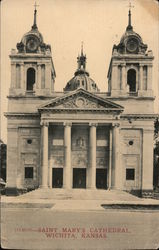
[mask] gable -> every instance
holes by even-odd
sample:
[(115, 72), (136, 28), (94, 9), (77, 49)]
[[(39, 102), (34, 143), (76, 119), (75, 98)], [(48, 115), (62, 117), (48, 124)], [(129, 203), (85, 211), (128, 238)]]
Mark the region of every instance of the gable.
[(83, 89), (79, 89), (77, 90), (72, 92), (68, 94), (64, 94), (62, 97), (58, 97), (52, 100), (44, 105), (39, 107), (39, 111), (46, 110), (93, 110), (91, 111), (96, 110), (115, 111), (122, 112), (124, 108), (121, 106), (106, 99), (102, 98)]

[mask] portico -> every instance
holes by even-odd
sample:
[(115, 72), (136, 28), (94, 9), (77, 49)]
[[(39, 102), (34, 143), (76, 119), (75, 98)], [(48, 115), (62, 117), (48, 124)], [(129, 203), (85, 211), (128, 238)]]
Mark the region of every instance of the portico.
[[(120, 124), (107, 122), (102, 124), (95, 122), (83, 122), (65, 121), (58, 123), (51, 121), (47, 121), (43, 120), (41, 123), (42, 139), (42, 147), (41, 182), (40, 188), (62, 188), (66, 189), (79, 188), (94, 189), (98, 188), (102, 189), (115, 188), (121, 188), (120, 182), (118, 181), (120, 173), (119, 164), (120, 157), (119, 146), (119, 134)], [(54, 137), (54, 128), (58, 132), (58, 126), (63, 132), (63, 138), (59, 140), (61, 145), (55, 145), (59, 144)], [(100, 139), (100, 135), (105, 134), (104, 138)], [(106, 133), (103, 133), (104, 129)]]

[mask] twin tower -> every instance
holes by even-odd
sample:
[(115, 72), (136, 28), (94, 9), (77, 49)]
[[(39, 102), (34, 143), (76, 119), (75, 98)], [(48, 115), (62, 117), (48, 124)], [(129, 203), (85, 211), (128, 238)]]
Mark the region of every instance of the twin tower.
[[(131, 12), (129, 9), (128, 21), (128, 25), (124, 34), (121, 39), (119, 44), (113, 46), (112, 55), (108, 72), (108, 91), (110, 96), (115, 97), (131, 96), (146, 97), (153, 97), (152, 86), (152, 64), (153, 58), (152, 51), (147, 51), (147, 45), (143, 43), (142, 38), (133, 29), (131, 22)], [(34, 22), (30, 31), (23, 35), (21, 42), (17, 44), (17, 51), (13, 49), (10, 56), (11, 60), (11, 85), (9, 93), (10, 96), (24, 96), (28, 95), (39, 96), (50, 96), (54, 91), (54, 87), (56, 74), (51, 54), (51, 46), (44, 43), (43, 35), (39, 32), (36, 21), (37, 10), (35, 8), (34, 15)], [(83, 54), (83, 48), (81, 54), (77, 59), (78, 67), (73, 78), (69, 81), (63, 91), (71, 91), (81, 87), (91, 92), (99, 92), (99, 89), (97, 85), (89, 76), (89, 74), (86, 69), (86, 55)]]

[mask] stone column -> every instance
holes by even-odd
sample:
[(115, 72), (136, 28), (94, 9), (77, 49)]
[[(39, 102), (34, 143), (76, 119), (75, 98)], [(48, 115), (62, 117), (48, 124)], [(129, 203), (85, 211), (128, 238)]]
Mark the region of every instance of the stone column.
[(119, 89), (117, 85), (118, 83), (118, 65), (117, 64), (113, 64), (112, 67), (112, 83), (111, 81), (112, 86), (112, 90), (116, 90)]
[(109, 162), (108, 177), (108, 187), (110, 190), (111, 186), (111, 181), (112, 177), (111, 179), (112, 164), (112, 129), (110, 129), (109, 142)]
[(42, 161), (41, 178), (41, 188), (48, 188), (48, 129), (49, 123), (45, 121), (43, 121), (41, 122), (42, 128)]
[(21, 78), (20, 76), (21, 82), (21, 89), (25, 90), (24, 81), (24, 63), (21, 63), (20, 66)]
[(139, 90), (141, 90), (142, 92), (143, 88), (143, 65), (140, 65), (139, 70), (139, 77), (140, 81), (139, 86)]
[(148, 65), (148, 69), (147, 76), (148, 77), (147, 82), (147, 90), (152, 90), (152, 65)]
[(37, 67), (37, 76), (36, 85), (36, 89), (41, 89), (41, 64), (38, 64)]
[(89, 168), (88, 175), (89, 173), (88, 180), (89, 180), (88, 183), (88, 187), (94, 189), (96, 188), (96, 128), (97, 124), (95, 123), (91, 123), (89, 124), (90, 128), (89, 143)]
[(16, 87), (16, 63), (12, 62), (11, 63), (11, 89)]
[(121, 89), (126, 91), (126, 64), (122, 64), (122, 84)]
[(45, 66), (45, 77), (46, 75), (45, 81), (45, 85), (46, 83), (45, 88), (47, 88), (49, 91), (51, 88), (51, 64), (50, 63), (46, 63)]
[(72, 188), (72, 177), (71, 160), (71, 127), (72, 125), (73, 124), (65, 122), (67, 123), (64, 123), (64, 165), (63, 182), (63, 187), (68, 189)]
[(120, 162), (120, 154), (119, 149), (120, 145), (119, 128), (120, 125), (117, 123), (113, 124), (112, 125), (112, 172), (111, 170), (112, 176), (111, 174), (112, 178), (111, 183), (112, 188), (119, 189), (121, 188), (122, 182), (122, 168)]

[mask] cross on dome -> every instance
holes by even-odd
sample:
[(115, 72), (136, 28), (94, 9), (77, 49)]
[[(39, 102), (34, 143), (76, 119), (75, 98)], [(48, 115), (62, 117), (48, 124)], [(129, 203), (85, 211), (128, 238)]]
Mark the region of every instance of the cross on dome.
[(127, 30), (132, 30), (133, 28), (131, 24), (131, 9), (134, 8), (134, 7), (131, 2), (131, 0), (129, 0), (129, 6), (128, 4), (129, 10), (128, 19), (128, 23)]
[(35, 6), (34, 13), (34, 22), (32, 28), (33, 29), (37, 29), (37, 25), (36, 21), (37, 15), (37, 7), (38, 7), (40, 6), (36, 4), (36, 3), (35, 1), (34, 8)]

